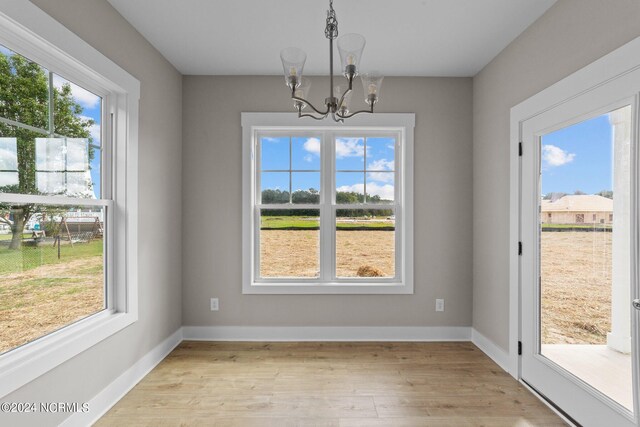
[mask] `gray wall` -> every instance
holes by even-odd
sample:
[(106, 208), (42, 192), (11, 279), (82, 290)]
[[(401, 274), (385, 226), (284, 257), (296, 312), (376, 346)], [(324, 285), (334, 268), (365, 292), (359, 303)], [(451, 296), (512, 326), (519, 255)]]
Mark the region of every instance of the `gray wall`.
[[(415, 295), (242, 295), (241, 224), (241, 112), (279, 112), (293, 110), (283, 77), (211, 77), (185, 76), (183, 82), (183, 220), (183, 325), (312, 326), (471, 326), (472, 196), (471, 151), (472, 123), (471, 119), (472, 87), (470, 78), (385, 78), (379, 112), (412, 112), (416, 114), (415, 147)], [(328, 86), (327, 78), (313, 78), (310, 99), (323, 100)], [(446, 298), (446, 312), (435, 313), (435, 298)], [(210, 312), (209, 297), (220, 297), (220, 312)], [(359, 81), (352, 101), (364, 105)]]
[[(33, 0), (35, 4), (140, 80), (141, 90), (139, 132), (139, 233), (139, 321), (23, 387), (2, 400), (17, 402), (87, 402), (133, 364), (181, 326), (181, 211), (180, 207), (181, 179), (181, 130), (182, 79), (180, 74), (136, 31), (104, 0)], [(66, 418), (65, 414), (47, 416), (31, 415), (0, 419), (0, 425), (53, 425)]]
[(508, 153), (510, 108), (561, 79), (567, 76), (640, 35), (640, 3), (636, 0), (560, 0), (505, 49), (473, 79), (473, 197), (474, 201), (473, 238), (473, 327), (504, 349), (508, 349), (508, 334), (509, 286), (508, 282), (509, 162)]

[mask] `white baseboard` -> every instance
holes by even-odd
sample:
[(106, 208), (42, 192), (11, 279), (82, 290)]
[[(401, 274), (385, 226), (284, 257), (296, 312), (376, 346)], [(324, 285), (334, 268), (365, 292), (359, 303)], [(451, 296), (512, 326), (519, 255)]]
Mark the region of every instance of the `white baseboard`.
[(183, 326), (183, 339), (188, 340), (211, 341), (426, 341), (469, 341), (471, 337), (471, 327), (465, 327), (277, 327), (273, 326), (265, 327), (217, 326)]
[(481, 350), (505, 371), (509, 373), (509, 354), (486, 337), (473, 328), (472, 327), (471, 337), (471, 341)]
[(140, 359), (132, 366), (98, 394), (89, 401), (89, 411), (85, 413), (76, 413), (66, 419), (59, 426), (68, 427), (93, 425), (99, 419), (142, 379), (170, 353), (183, 339), (183, 335), (182, 328), (179, 329), (153, 349)]

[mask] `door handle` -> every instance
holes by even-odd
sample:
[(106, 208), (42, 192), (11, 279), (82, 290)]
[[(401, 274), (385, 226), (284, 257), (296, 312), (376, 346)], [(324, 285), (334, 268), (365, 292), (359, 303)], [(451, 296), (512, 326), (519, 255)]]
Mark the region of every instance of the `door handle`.
[(632, 304), (635, 309), (640, 310), (640, 299), (637, 299), (633, 300)]

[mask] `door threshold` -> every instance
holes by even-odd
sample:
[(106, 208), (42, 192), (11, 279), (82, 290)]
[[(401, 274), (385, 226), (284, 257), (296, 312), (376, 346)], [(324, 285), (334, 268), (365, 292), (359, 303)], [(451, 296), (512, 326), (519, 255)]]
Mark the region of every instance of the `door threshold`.
[(543, 394), (530, 385), (524, 380), (520, 378), (519, 382), (526, 388), (536, 397), (543, 403), (548, 407), (555, 413), (565, 422), (572, 427), (583, 427), (568, 414)]

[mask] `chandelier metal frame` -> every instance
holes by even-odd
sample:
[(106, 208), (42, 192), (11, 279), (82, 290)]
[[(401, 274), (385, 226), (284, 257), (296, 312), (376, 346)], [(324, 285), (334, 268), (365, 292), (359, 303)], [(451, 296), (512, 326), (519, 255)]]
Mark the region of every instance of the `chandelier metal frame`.
[[(298, 118), (307, 117), (321, 121), (330, 115), (335, 122), (343, 123), (347, 119), (361, 113), (374, 113), (374, 106), (379, 99), (378, 95), (381, 83), (382, 77), (376, 74), (362, 75), (364, 89), (367, 94), (365, 100), (369, 108), (349, 113), (348, 100), (353, 90), (353, 80), (359, 75), (357, 67), (354, 63), (348, 63), (343, 65), (343, 74), (347, 79), (349, 87), (338, 97), (335, 90), (334, 81), (334, 41), (338, 36), (338, 21), (333, 5), (333, 0), (330, 0), (326, 19), (325, 36), (329, 41), (329, 78), (330, 82), (329, 95), (324, 101), (325, 108), (321, 110), (317, 108), (303, 96), (303, 92), (300, 88), (302, 81), (301, 72), (307, 55), (298, 50), (304, 56), (299, 65), (300, 74), (291, 66), (291, 72), (288, 72), (284, 56), (284, 49), (281, 57), (285, 71), (285, 81), (291, 92), (291, 98), (298, 113)], [(302, 113), (306, 105), (310, 107), (315, 113)], [(362, 45), (360, 53), (364, 47), (364, 37), (354, 34), (362, 39)]]

